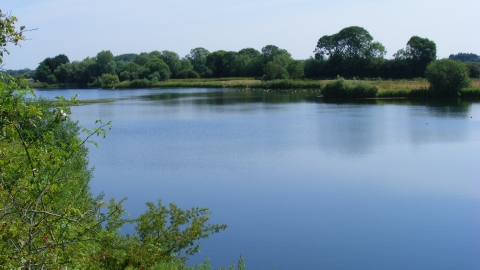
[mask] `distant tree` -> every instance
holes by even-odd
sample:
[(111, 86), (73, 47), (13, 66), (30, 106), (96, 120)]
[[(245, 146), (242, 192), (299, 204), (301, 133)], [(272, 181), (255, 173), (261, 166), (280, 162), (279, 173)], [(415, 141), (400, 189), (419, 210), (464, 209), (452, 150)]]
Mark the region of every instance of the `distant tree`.
[(304, 73), (305, 77), (310, 78), (317, 78), (324, 74), (322, 67), (323, 68), (326, 62), (321, 60), (310, 57), (309, 59), (305, 60), (304, 65)]
[(142, 66), (146, 65), (147, 62), (151, 59), (152, 59), (152, 56), (147, 53), (143, 52), (142, 52), (135, 58), (134, 62), (139, 65)]
[(353, 26), (342, 29), (339, 33), (332, 35), (326, 35), (320, 38), (315, 49), (315, 59), (326, 59), (335, 55), (337, 55), (344, 59), (363, 58), (367, 59), (378, 58), (382, 58), (385, 53), (385, 48), (379, 43), (373, 41), (373, 38), (368, 31), (361, 27), (356, 26)]
[(262, 79), (265, 80), (285, 79), (289, 79), (289, 74), (287, 69), (288, 65), (290, 62), (290, 58), (286, 55), (276, 55), (278, 56), (274, 56), (273, 60), (268, 62), (265, 66), (264, 71), (264, 75)]
[(188, 58), (182, 58), (180, 61), (181, 66), (180, 70), (193, 70), (193, 66), (192, 64)]
[(127, 62), (134, 62), (134, 61), (138, 55), (133, 53), (128, 53), (130, 54), (124, 54), (113, 57), (116, 59), (114, 60), (119, 60)]
[(61, 54), (51, 58), (49, 57), (43, 60), (39, 65), (36, 70), (36, 74), (35, 79), (44, 82), (52, 83), (52, 84), (57, 82), (57, 78), (56, 78), (54, 73), (57, 68), (58, 67), (63, 64), (69, 63), (70, 62), (67, 56), (63, 54)]
[(383, 58), (386, 52), (384, 47), (381, 43), (373, 41), (373, 37), (364, 28), (356, 26), (352, 26), (343, 29), (336, 34), (323, 36), (318, 40), (317, 45), (314, 51), (316, 59), (321, 61), (326, 60), (328, 68), (328, 77), (339, 75), (346, 76), (363, 76), (372, 60)]
[(190, 53), (185, 58), (189, 59), (192, 65), (193, 65), (193, 69), (202, 77), (207, 77), (211, 75), (211, 70), (207, 67), (206, 63), (208, 54), (209, 54), (209, 51), (201, 47), (191, 49)]
[(472, 53), (459, 53), (457, 54), (451, 54), (449, 57), (449, 59), (462, 61), (463, 62), (479, 62), (480, 64), (480, 56), (476, 54)]
[(16, 77), (17, 77), (23, 76), (28, 73), (31, 76), (35, 74), (35, 70), (32, 70), (28, 68), (24, 68), (26, 69), (12, 70), (5, 70), (4, 72), (9, 75)]
[(107, 66), (107, 64), (114, 60), (113, 54), (108, 50), (104, 51), (98, 52), (95, 59), (98, 64), (103, 67)]
[(73, 62), (72, 64), (74, 67), (74, 78), (76, 78), (72, 81), (81, 85), (88, 85), (89, 82), (93, 82), (93, 81), (96, 77), (98, 73), (97, 67), (99, 66), (97, 64), (94, 58), (86, 58), (80, 62)]
[(464, 64), (459, 61), (448, 59), (443, 59), (431, 62), (427, 67), (425, 72), (425, 76), (430, 84), (430, 88), (434, 94), (441, 96), (458, 96), (461, 89), (465, 87), (469, 87), (471, 83), (469, 76), (469, 71), (465, 64)]
[(58, 82), (67, 84), (72, 82), (73, 78), (74, 70), (74, 65), (73, 67), (72, 63), (65, 63), (56, 68), (54, 74), (58, 81)]
[(151, 57), (149, 58), (161, 58), (161, 54), (162, 54), (160, 51), (156, 50), (154, 51), (153, 51), (147, 54)]
[(253, 48), (245, 48), (239, 51), (238, 50), (238, 55), (246, 55), (250, 57), (251, 58), (255, 58), (260, 56), (262, 54), (259, 51)]
[(178, 54), (174, 52), (165, 50), (161, 52), (160, 57), (168, 66), (173, 77), (174, 76), (175, 77), (182, 68), (182, 63)]
[(249, 70), (249, 66), (250, 62), (254, 59), (247, 54), (241, 54), (237, 53), (229, 64), (229, 75), (232, 76), (251, 76)]
[(36, 74), (34, 79), (37, 80), (41, 82), (47, 82), (47, 79), (50, 74), (51, 76), (51, 71), (50, 69), (45, 63), (41, 62), (37, 68), (36, 70)]
[(469, 74), (470, 78), (480, 78), (480, 66), (477, 64), (473, 62), (466, 62), (465, 64), (469, 70)]
[(264, 64), (265, 64), (273, 60), (275, 56), (283, 55), (287, 57), (287, 58), (291, 58), (291, 54), (287, 51), (288, 50), (282, 49), (274, 45), (266, 45), (266, 46), (262, 48), (262, 51), (261, 49)]
[(61, 55), (58, 55), (53, 58), (46, 58), (43, 62), (45, 65), (49, 67), (51, 73), (53, 73), (56, 68), (61, 65), (70, 62), (67, 56), (63, 54), (59, 54)]
[(289, 76), (290, 79), (301, 79), (305, 77), (304, 70), (304, 65), (302, 62), (302, 61), (297, 60), (293, 60), (288, 64), (287, 69)]
[(236, 54), (235, 52), (228, 52), (221, 50), (210, 53), (206, 58), (206, 65), (211, 72), (211, 76), (216, 77), (227, 77), (235, 74), (235, 70), (231, 70), (230, 64), (234, 61)]
[(155, 77), (159, 80), (164, 81), (169, 79), (171, 75), (171, 73), (169, 68), (162, 59), (155, 58), (148, 61), (145, 66), (148, 70), (148, 73), (151, 75), (155, 73), (157, 73)]
[(426, 68), (428, 64), (436, 59), (436, 44), (432, 41), (426, 38), (422, 38), (417, 36), (413, 36), (409, 40), (405, 49), (401, 49), (394, 55), (395, 59), (399, 62), (403, 61), (406, 68), (407, 69), (404, 73), (404, 77), (424, 77), (424, 73)]

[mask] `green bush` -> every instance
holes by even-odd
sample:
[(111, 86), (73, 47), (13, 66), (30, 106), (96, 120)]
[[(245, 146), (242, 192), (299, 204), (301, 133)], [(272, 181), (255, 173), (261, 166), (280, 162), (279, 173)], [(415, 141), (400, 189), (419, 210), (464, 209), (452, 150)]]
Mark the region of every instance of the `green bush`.
[(430, 84), (430, 89), (432, 94), (436, 96), (446, 97), (447, 96), (459, 96), (459, 91), (463, 88), (469, 87), (471, 83), (469, 76), (469, 71), (466, 65), (458, 61), (453, 60), (449, 59), (443, 59), (432, 62), (428, 65), (426, 70), (425, 75)]
[(339, 77), (336, 80), (327, 84), (322, 91), (322, 95), (327, 98), (371, 98), (376, 97), (378, 90), (376, 86), (369, 84), (360, 82), (356, 82), (349, 85), (343, 78)]
[(119, 83), (120, 82), (118, 77), (117, 75), (109, 74), (102, 74), (101, 78), (102, 80), (102, 87), (111, 87)]
[(134, 88), (146, 88), (150, 87), (151, 83), (148, 79), (137, 79), (130, 82), (129, 87)]

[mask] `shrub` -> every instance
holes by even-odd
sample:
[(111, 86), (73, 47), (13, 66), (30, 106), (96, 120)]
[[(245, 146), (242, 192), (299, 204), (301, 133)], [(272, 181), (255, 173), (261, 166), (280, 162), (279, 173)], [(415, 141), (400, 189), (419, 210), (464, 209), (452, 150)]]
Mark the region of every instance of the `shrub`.
[(145, 88), (150, 87), (151, 83), (148, 79), (137, 79), (130, 82), (130, 87), (135, 88)]
[(449, 59), (443, 59), (432, 62), (428, 65), (426, 70), (425, 75), (430, 84), (430, 89), (432, 93), (437, 96), (458, 96), (461, 89), (470, 86), (471, 82), (470, 83), (469, 72), (467, 66), (461, 62)]
[(343, 78), (337, 77), (335, 81), (328, 83), (322, 91), (323, 96), (327, 98), (371, 98), (376, 96), (378, 89), (376, 86), (366, 83), (356, 82), (352, 84), (348, 84)]
[(102, 74), (102, 78), (101, 76), (102, 82), (102, 87), (111, 87), (119, 83), (120, 82), (118, 77), (117, 75), (109, 74)]

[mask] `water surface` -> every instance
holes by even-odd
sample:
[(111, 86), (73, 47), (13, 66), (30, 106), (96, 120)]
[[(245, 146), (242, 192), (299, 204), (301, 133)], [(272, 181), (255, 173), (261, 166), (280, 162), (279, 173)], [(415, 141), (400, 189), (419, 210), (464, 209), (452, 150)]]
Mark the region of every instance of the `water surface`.
[(90, 159), (96, 170), (91, 189), (94, 193), (105, 192), (107, 197), (129, 197), (125, 207), (133, 217), (145, 211), (145, 202), (160, 199), (165, 203), (172, 202), (184, 208), (194, 206), (207, 207), (212, 211), (211, 222), (228, 224), (228, 230), (202, 241), (201, 252), (191, 258), (189, 263), (198, 263), (209, 257), (216, 269), (235, 263), (242, 252), (250, 269), (480, 269), (480, 103), (469, 101), (436, 101), (374, 100), (341, 102), (318, 99), (318, 93), (306, 91), (249, 91), (226, 89), (110, 90), (76, 90), (36, 91), (41, 96), (50, 97), (80, 93), (79, 99), (98, 99), (113, 98), (116, 102), (73, 107), (71, 117), (92, 128), (95, 119), (111, 120), (113, 127), (105, 140), (98, 139), (99, 149), (91, 148)]

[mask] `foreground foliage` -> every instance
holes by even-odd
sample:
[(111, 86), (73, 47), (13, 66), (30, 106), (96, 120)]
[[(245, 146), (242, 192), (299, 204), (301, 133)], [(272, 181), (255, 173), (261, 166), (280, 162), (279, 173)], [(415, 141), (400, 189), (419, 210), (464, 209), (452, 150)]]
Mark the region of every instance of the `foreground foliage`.
[[(129, 269), (148, 269), (163, 263), (183, 265), (187, 256), (199, 252), (198, 240), (225, 229), (226, 225), (208, 224), (209, 209), (195, 207), (184, 211), (173, 204), (167, 205), (147, 203), (148, 211), (134, 219), (123, 219), (125, 211), (122, 206), (123, 200), (116, 202), (112, 199), (108, 205), (103, 202), (103, 195), (95, 197), (91, 194), (89, 183), (93, 173), (89, 167), (86, 143), (94, 136), (105, 136), (110, 124), (97, 120), (95, 129), (81, 128), (69, 118), (70, 110), (65, 105), (75, 103), (75, 97), (67, 101), (60, 97), (53, 107), (51, 102), (36, 99), (23, 79), (16, 79), (0, 72), (0, 269)], [(0, 54), (7, 51), (4, 47), (9, 43), (17, 44), (23, 37), (14, 26), (16, 18), (0, 13)], [(136, 231), (133, 236), (120, 234), (119, 230), (126, 223), (134, 223)], [(109, 53), (97, 58), (108, 63)], [(113, 79), (104, 75), (105, 80)], [(108, 210), (102, 210), (107, 205)]]

